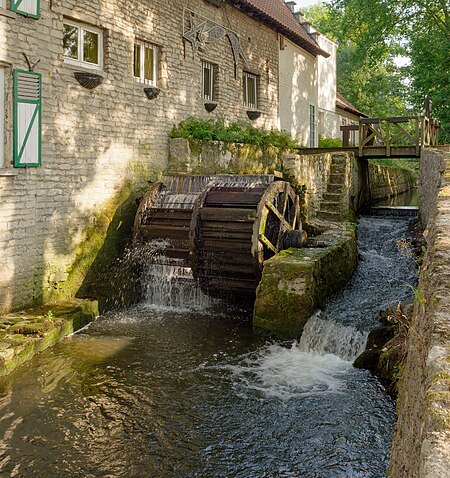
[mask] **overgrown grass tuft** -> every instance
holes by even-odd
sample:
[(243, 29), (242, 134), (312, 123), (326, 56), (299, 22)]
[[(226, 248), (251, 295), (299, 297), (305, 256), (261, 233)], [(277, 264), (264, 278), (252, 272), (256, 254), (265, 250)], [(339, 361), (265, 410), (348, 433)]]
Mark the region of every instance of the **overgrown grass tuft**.
[(215, 120), (207, 120), (190, 117), (174, 126), (170, 134), (170, 138), (192, 138), (200, 140), (212, 140), (226, 142), (242, 143), (255, 145), (261, 148), (266, 148), (271, 146), (286, 150), (294, 149), (300, 147), (299, 142), (293, 139), (291, 135), (287, 132), (281, 132), (277, 130), (268, 130), (261, 128), (257, 128), (246, 122), (242, 121), (226, 124), (226, 121), (222, 118)]

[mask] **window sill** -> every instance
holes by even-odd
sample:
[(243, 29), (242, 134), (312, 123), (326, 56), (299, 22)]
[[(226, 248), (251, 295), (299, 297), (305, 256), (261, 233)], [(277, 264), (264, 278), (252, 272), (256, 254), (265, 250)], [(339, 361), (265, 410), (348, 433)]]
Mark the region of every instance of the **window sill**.
[(18, 176), (19, 172), (15, 169), (9, 168), (0, 168), (0, 177), (14, 177)]
[(90, 66), (89, 64), (85, 63), (80, 63), (68, 62), (67, 60), (63, 60), (63, 65), (64, 67), (73, 71), (80, 71), (80, 70), (92, 73), (98, 74), (104, 76), (105, 72), (102, 67), (94, 66)]
[(16, 18), (17, 16), (18, 15), (14, 12), (8, 10), (4, 8), (0, 8), (0, 16), (4, 16), (10, 18)]

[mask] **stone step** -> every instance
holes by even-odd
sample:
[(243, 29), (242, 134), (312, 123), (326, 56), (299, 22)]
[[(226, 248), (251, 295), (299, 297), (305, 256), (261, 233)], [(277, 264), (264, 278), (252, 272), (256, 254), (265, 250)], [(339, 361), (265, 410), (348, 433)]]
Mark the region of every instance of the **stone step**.
[(342, 193), (340, 192), (327, 192), (323, 194), (323, 199), (325, 202), (329, 202), (340, 203), (340, 201), (342, 197)]
[(345, 174), (341, 173), (339, 174), (330, 174), (330, 177), (329, 182), (333, 184), (339, 183), (343, 184), (345, 181)]
[(320, 219), (329, 221), (334, 222), (340, 222), (341, 220), (340, 214), (332, 211), (320, 210), (317, 214), (318, 219)]
[(347, 159), (346, 156), (337, 155), (333, 155), (332, 158), (332, 164), (346, 164)]
[(332, 211), (337, 211), (338, 215), (340, 212), (341, 205), (340, 201), (331, 201), (323, 200), (321, 204), (320, 210), (324, 210), (334, 212)]
[(344, 187), (345, 186), (341, 183), (328, 183), (327, 186), (327, 193), (337, 193), (342, 194)]
[(346, 166), (345, 164), (333, 164), (332, 162), (330, 170), (331, 175), (332, 174), (345, 174)]

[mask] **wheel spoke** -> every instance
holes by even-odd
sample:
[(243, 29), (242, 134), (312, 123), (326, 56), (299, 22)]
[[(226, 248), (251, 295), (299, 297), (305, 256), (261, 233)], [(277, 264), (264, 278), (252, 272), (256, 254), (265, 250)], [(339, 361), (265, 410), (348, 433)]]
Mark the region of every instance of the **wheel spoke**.
[(264, 234), (260, 234), (259, 239), (263, 244), (275, 253), (275, 254), (279, 252), (278, 248), (275, 247), (271, 242)]
[(268, 202), (267, 204), (266, 202), (266, 206), (269, 210), (275, 214), (280, 221), (287, 229), (292, 230), (293, 228), (280, 212), (272, 203)]

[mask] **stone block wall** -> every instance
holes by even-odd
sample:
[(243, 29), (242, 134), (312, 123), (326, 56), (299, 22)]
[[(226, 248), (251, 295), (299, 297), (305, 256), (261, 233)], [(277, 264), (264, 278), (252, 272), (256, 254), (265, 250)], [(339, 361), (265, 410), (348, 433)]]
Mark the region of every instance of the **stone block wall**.
[[(86, 239), (86, 232), (99, 221), (108, 202), (119, 195), (130, 179), (136, 188), (158, 178), (167, 165), (169, 132), (173, 125), (191, 115), (206, 117), (224, 116), (231, 120), (248, 120), (242, 97), (242, 72), (244, 68), (258, 74), (261, 116), (254, 124), (270, 128), (278, 125), (278, 34), (229, 5), (219, 8), (202, 0), (130, 0), (96, 0), (92, 1), (58, 0), (41, 0), (41, 18), (37, 20), (0, 9), (0, 65), (6, 68), (6, 111), (5, 166), (0, 171), (0, 312), (43, 301), (42, 297), (65, 281), (77, 254), (77, 246)], [(40, 61), (35, 70), (43, 75), (43, 138), (41, 167), (17, 169), (11, 168), (12, 148), (12, 73), (14, 69), (27, 69), (24, 52), (32, 63)], [(65, 63), (63, 55), (63, 23), (65, 18), (96, 27), (103, 32), (104, 48), (103, 84), (93, 90), (83, 89), (73, 77), (74, 71), (90, 71)], [(248, 59), (247, 67), (240, 60), (236, 72), (232, 49), (227, 37), (210, 45), (194, 57), (190, 43), (185, 44), (182, 37), (190, 10), (239, 34), (243, 50)], [(133, 51), (135, 39), (159, 45), (160, 57), (158, 86), (162, 91), (156, 99), (149, 101), (143, 91), (143, 85), (133, 80)], [(218, 68), (218, 106), (212, 114), (206, 112), (201, 95), (201, 59), (215, 63)]]
[[(404, 372), (400, 384), (397, 408), (398, 418), (394, 436), (389, 477), (394, 478), (445, 478), (449, 476), (450, 464), (450, 262), (450, 153), (441, 153), (429, 150), (422, 153), (421, 163), (424, 167), (421, 173), (422, 195), (422, 216), (428, 223), (427, 250), (420, 275), (419, 287), (416, 293), (414, 313), (408, 337), (408, 349)], [(428, 189), (425, 193), (423, 187), (428, 184)]]
[(432, 215), (436, 208), (436, 203), (439, 191), (443, 184), (443, 175), (445, 168), (445, 163), (443, 155), (438, 153), (434, 150), (423, 150), (421, 155), (420, 162), (419, 192), (420, 200), (420, 218), (423, 224), (427, 225)]
[(412, 173), (406, 169), (394, 167), (387, 167), (375, 164), (369, 164), (370, 184), (370, 194), (372, 201), (388, 198), (395, 196), (410, 190), (414, 185), (414, 181)]

